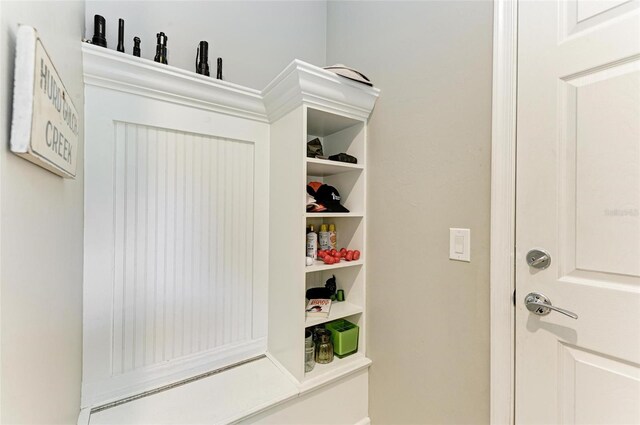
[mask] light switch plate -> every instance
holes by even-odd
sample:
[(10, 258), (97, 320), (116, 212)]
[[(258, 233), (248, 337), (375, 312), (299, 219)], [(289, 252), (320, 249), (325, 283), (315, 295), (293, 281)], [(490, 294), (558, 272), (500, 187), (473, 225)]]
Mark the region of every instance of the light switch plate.
[(458, 228), (450, 228), (450, 254), (449, 258), (453, 260), (461, 261), (470, 262), (470, 229)]

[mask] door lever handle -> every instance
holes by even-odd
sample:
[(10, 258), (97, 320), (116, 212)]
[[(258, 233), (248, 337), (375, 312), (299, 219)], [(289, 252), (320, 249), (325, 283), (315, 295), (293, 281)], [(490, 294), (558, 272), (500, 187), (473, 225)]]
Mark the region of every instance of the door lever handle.
[(542, 316), (549, 314), (552, 310), (558, 312), (567, 316), (573, 319), (578, 319), (578, 315), (572, 312), (552, 305), (550, 300), (545, 295), (540, 293), (532, 292), (526, 296), (524, 301), (526, 306), (529, 311), (535, 314)]

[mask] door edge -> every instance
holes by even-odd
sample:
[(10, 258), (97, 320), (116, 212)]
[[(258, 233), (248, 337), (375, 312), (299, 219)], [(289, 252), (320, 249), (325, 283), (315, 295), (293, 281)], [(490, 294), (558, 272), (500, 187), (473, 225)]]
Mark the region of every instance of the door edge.
[(515, 414), (515, 364), (514, 327), (515, 311), (512, 298), (515, 287), (515, 211), (516, 169), (516, 122), (517, 100), (517, 58), (518, 0), (494, 0), (494, 7), (493, 66), (491, 194), (490, 263), (490, 423), (495, 425), (514, 424)]

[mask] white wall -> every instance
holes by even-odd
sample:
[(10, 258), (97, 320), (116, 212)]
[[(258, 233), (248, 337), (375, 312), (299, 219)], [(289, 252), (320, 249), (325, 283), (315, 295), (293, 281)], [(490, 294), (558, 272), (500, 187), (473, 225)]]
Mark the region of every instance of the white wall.
[(155, 54), (156, 34), (162, 30), (168, 37), (168, 61), (170, 65), (194, 71), (196, 52), (199, 41), (204, 40), (209, 41), (209, 62), (211, 75), (215, 77), (216, 57), (223, 57), (223, 74), (225, 80), (260, 90), (289, 63), (296, 58), (321, 66), (325, 63), (326, 23), (326, 1), (98, 1), (88, 1), (86, 5), (86, 38), (92, 38), (94, 29), (93, 18), (96, 13), (106, 18), (108, 48), (115, 49), (117, 45), (118, 18), (125, 19), (125, 52), (131, 55), (134, 35), (141, 37), (142, 57), (153, 60)]
[[(359, 2), (328, 2), (327, 63), (346, 63), (362, 71), (382, 90), (369, 125), (368, 288), (368, 354), (373, 360), (370, 376), (370, 416), (374, 424), (481, 424), (489, 421), (489, 255), (492, 5), (489, 1)], [(471, 263), (448, 261), (449, 227), (469, 227), (472, 234)]]
[(15, 37), (18, 22), (36, 27), (79, 112), (82, 124), (83, 106), (82, 66), (79, 40), (82, 36), (84, 21), (84, 2), (4, 2), (0, 3), (0, 85), (0, 125), (2, 141), (0, 152), (0, 280), (1, 319), (0, 422), (4, 424), (70, 424), (76, 421), (80, 404), (82, 322), (82, 287), (83, 165), (80, 159), (77, 180), (65, 180), (8, 152), (12, 96)]

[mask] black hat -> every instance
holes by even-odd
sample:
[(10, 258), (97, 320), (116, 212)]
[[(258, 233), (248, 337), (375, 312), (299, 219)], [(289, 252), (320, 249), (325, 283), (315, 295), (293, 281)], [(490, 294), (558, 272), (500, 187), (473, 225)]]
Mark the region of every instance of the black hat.
[(314, 196), (316, 200), (316, 202), (320, 204), (325, 207), (327, 212), (344, 212), (348, 213), (350, 211), (340, 203), (341, 199), (340, 195), (336, 188), (325, 184), (319, 187)]

